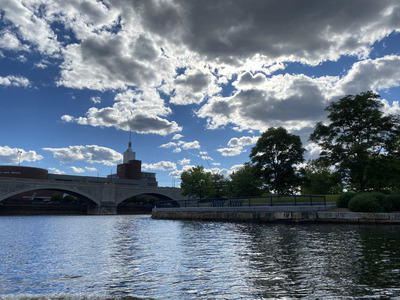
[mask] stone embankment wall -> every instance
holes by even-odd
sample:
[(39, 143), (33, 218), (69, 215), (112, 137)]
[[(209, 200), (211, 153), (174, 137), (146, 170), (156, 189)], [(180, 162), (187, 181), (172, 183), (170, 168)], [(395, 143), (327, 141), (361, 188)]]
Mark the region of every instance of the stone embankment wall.
[(330, 207), (322, 206), (324, 207), (310, 206), (306, 207), (295, 206), (291, 207), (264, 207), (250, 208), (246, 207), (232, 208), (169, 208), (153, 208), (152, 215), (152, 219), (168, 219), (191, 220), (206, 220), (229, 221), (268, 222), (325, 222), (348, 223), (400, 224), (400, 213), (363, 213), (347, 212), (329, 211)]

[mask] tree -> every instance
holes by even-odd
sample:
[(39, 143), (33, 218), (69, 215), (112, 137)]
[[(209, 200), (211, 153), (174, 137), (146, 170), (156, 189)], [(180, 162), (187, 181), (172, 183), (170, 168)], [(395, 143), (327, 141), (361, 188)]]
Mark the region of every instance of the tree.
[(336, 194), (341, 192), (341, 186), (340, 177), (338, 173), (332, 172), (329, 168), (323, 161), (319, 160), (309, 160), (305, 168), (305, 181), (303, 187), (303, 192), (306, 194)]
[(369, 91), (354, 96), (350, 95), (340, 99), (336, 102), (332, 102), (326, 109), (329, 113), (328, 118), (330, 121), (330, 125), (325, 125), (321, 122), (317, 123), (315, 130), (310, 136), (310, 140), (318, 144), (322, 149), (320, 159), (325, 160), (329, 165), (334, 166), (343, 177), (348, 178), (351, 184), (355, 185), (357, 189), (363, 192), (367, 188), (366, 184), (369, 180), (366, 171), (371, 161), (386, 151), (390, 151), (393, 147), (400, 132), (400, 125), (398, 116), (388, 115), (384, 115), (381, 109), (383, 105), (379, 100), (379, 95), (371, 91)]
[(269, 191), (274, 191), (279, 194), (288, 193), (293, 193), (300, 185), (302, 180), (301, 171), (296, 166), (304, 161), (303, 155), (305, 151), (303, 147), (299, 136), (289, 134), (286, 129), (280, 127), (278, 128), (270, 128), (265, 132), (262, 135), (252, 149), (250, 156), (252, 162), (256, 167), (266, 187)]
[(368, 179), (367, 186), (375, 191), (386, 192), (400, 191), (400, 139), (396, 146), (388, 153), (380, 154), (374, 159), (370, 160), (366, 170), (366, 178)]
[(199, 197), (200, 199), (205, 197), (212, 196), (214, 192), (213, 182), (212, 177), (210, 172), (205, 172), (203, 166), (196, 166), (198, 167), (193, 167), (189, 170), (182, 173), (181, 176), (181, 187), (183, 190), (182, 195), (186, 195), (190, 197)]
[(215, 197), (219, 197), (226, 196), (228, 192), (227, 190), (228, 186), (229, 183), (227, 179), (226, 180), (222, 174), (212, 174), (211, 176), (213, 188), (212, 193), (210, 196)]
[(230, 184), (230, 189), (232, 196), (238, 197), (257, 196), (262, 195), (261, 185), (262, 187), (262, 182), (260, 178), (257, 174), (257, 171), (255, 166), (249, 163), (245, 163), (242, 168), (235, 172), (230, 175), (231, 179)]

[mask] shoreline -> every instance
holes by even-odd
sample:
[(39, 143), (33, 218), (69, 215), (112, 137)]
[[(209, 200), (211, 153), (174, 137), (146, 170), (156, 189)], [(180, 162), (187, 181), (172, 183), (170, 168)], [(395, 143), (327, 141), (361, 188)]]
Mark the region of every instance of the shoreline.
[(235, 207), (207, 208), (189, 207), (191, 208), (154, 208), (152, 211), (152, 219), (189, 220), (220, 221), (254, 222), (263, 223), (283, 222), (304, 223), (308, 222), (317, 223), (345, 223), (368, 224), (400, 224), (400, 212), (388, 213), (372, 213), (352, 212), (347, 209), (342, 209), (326, 206), (296, 206), (274, 207), (262, 207)]

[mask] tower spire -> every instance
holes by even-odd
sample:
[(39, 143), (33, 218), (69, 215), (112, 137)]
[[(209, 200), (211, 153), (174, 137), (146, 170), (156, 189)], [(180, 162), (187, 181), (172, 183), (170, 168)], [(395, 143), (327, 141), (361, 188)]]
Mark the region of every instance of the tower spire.
[(128, 163), (132, 160), (135, 160), (135, 152), (132, 151), (132, 132), (130, 131), (128, 147), (128, 149), (124, 152), (123, 157), (123, 163)]
[(132, 131), (130, 131), (129, 141), (128, 145), (128, 149), (132, 150), (130, 149), (132, 149), (132, 145), (131, 138)]

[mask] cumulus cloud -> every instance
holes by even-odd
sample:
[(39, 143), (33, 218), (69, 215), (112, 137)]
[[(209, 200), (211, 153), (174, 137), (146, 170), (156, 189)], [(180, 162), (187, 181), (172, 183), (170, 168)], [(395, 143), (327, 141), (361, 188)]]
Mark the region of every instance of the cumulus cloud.
[(82, 168), (72, 166), (70, 167), (74, 173), (83, 173), (86, 171)]
[(348, 94), (355, 94), (361, 91), (384, 89), (400, 85), (400, 56), (391, 55), (376, 59), (369, 59), (355, 63), (349, 71), (341, 77), (334, 76), (311, 77), (301, 74), (292, 75), (288, 74), (268, 77), (260, 73), (254, 76), (249, 73), (244, 73), (233, 83), (237, 90), (233, 95), (227, 97), (217, 96), (212, 98), (197, 111), (197, 115), (207, 119), (209, 128), (213, 129), (222, 127), (232, 123), (239, 130), (256, 130), (263, 131), (269, 127), (283, 126), (292, 131), (314, 126), (316, 120), (322, 120), (326, 117), (324, 109), (331, 100), (335, 100)]
[(85, 167), (85, 171), (86, 170), (90, 172), (94, 172), (98, 170), (94, 167)]
[(0, 33), (0, 48), (7, 50), (19, 51), (23, 50), (28, 51), (29, 47), (26, 45), (21, 44), (20, 40), (18, 38), (13, 32), (7, 30)]
[(28, 87), (32, 84), (30, 82), (27, 78), (20, 76), (15, 76), (11, 75), (4, 77), (0, 76), (0, 85), (8, 86), (23, 87)]
[(173, 91), (173, 95), (169, 101), (174, 104), (185, 105), (194, 103), (198, 104), (202, 102), (206, 96), (211, 96), (218, 93), (222, 89), (215, 83), (216, 79), (207, 69), (206, 71), (200, 70), (190, 69), (186, 69), (185, 73), (182, 74), (175, 78), (172, 83)]
[(338, 81), (337, 85), (340, 90), (343, 91), (342, 94), (356, 94), (361, 91), (372, 90), (379, 90), (386, 89), (400, 85), (400, 56), (394, 55), (389, 55), (380, 58), (363, 60), (355, 63), (346, 75)]
[(95, 97), (91, 97), (90, 99), (93, 103), (97, 104), (101, 103), (101, 97), (97, 97), (99, 96)]
[(178, 153), (181, 152), (181, 148), (185, 150), (194, 149), (200, 149), (201, 146), (200, 145), (199, 141), (195, 140), (196, 141), (189, 142), (181, 141), (175, 142), (171, 142), (164, 144), (160, 145), (160, 148), (175, 148), (174, 152)]
[(70, 163), (76, 161), (84, 161), (90, 163), (99, 163), (110, 166), (118, 164), (122, 161), (122, 155), (114, 150), (112, 149), (95, 145), (87, 145), (85, 146), (70, 146), (67, 148), (42, 148), (44, 150), (52, 152), (54, 157), (58, 159), (63, 163)]
[(244, 137), (236, 138), (231, 138), (228, 143), (228, 146), (233, 147), (242, 147), (256, 144), (259, 138), (259, 136), (247, 137), (249, 136), (242, 136)]
[(172, 41), (176, 45), (185, 46), (193, 52), (219, 63), (236, 64), (244, 63), (248, 58), (258, 59), (265, 61), (298, 61), (314, 65), (326, 60), (336, 60), (342, 55), (353, 55), (366, 56), (370, 51), (370, 45), (391, 33), (394, 27), (399, 28), (398, 14), (399, 8), (398, 4), (395, 0), (379, 1), (372, 0), (368, 1), (361, 0), (341, 2), (339, 6), (335, 0), (323, 1), (301, 1), (293, 0), (282, 2), (259, 1), (254, 0), (243, 2), (230, 2), (216, 3), (212, 1), (162, 1), (148, 1), (136, 5), (142, 8), (141, 13), (138, 17), (143, 27), (147, 30)]
[(183, 159), (178, 161), (179, 164), (183, 166), (186, 165), (190, 164), (191, 160), (186, 158)]
[(26, 151), (22, 149), (18, 148), (12, 148), (8, 146), (0, 146), (0, 162), (6, 164), (19, 164), (24, 162), (24, 161), (28, 162), (32, 162), (37, 161), (43, 159), (43, 156), (38, 154), (34, 151), (32, 150)]
[(236, 156), (242, 153), (243, 151), (242, 147), (236, 147), (232, 148), (220, 148), (216, 150), (221, 153), (222, 156)]
[(145, 170), (158, 170), (162, 171), (175, 170), (177, 167), (175, 163), (168, 161), (163, 161), (152, 164), (150, 164), (144, 163), (142, 164), (142, 168)]
[(54, 174), (60, 174), (58, 175), (65, 174), (65, 172), (53, 167), (52, 167), (48, 169), (50, 171)]
[[(52, 30), (50, 25), (46, 19), (39, 16), (39, 6), (33, 2), (29, 3), (22, 3), (22, 1), (2, 1), (3, 19), (18, 28), (18, 33), (22, 40), (28, 42), (36, 47), (37, 50), (45, 54), (51, 55), (55, 53), (59, 50), (59, 44), (56, 35)], [(17, 42), (15, 34), (13, 40), (15, 47), (19, 40)]]
[(142, 92), (129, 90), (115, 96), (115, 103), (112, 107), (98, 108), (93, 107), (89, 109), (84, 117), (75, 117), (68, 115), (61, 116), (61, 119), (66, 122), (75, 122), (82, 125), (90, 125), (96, 127), (114, 127), (118, 129), (140, 133), (151, 133), (165, 135), (183, 130), (175, 121), (169, 121), (164, 117), (171, 113), (171, 109), (167, 108), (157, 92), (153, 89), (148, 89)]

